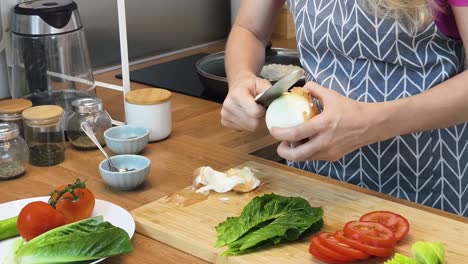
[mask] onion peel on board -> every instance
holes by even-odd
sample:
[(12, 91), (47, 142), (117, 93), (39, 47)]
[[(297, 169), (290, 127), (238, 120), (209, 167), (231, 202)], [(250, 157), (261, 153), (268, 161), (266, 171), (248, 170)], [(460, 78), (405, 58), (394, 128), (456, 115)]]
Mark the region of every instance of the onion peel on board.
[(212, 190), (219, 193), (224, 193), (233, 190), (239, 192), (249, 192), (257, 188), (260, 184), (260, 180), (255, 176), (253, 172), (249, 167), (245, 167), (240, 169), (236, 168), (229, 169), (228, 171), (224, 172), (217, 171), (212, 168), (208, 166), (204, 166), (194, 170), (194, 178), (192, 186), (196, 189), (196, 192), (203, 193)]

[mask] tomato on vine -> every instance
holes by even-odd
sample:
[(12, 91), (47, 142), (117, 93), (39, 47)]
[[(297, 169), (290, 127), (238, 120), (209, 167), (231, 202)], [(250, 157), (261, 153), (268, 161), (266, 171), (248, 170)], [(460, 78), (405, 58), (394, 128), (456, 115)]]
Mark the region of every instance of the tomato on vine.
[(63, 213), (67, 219), (67, 223), (69, 223), (81, 220), (88, 218), (91, 214), (94, 208), (95, 204), (95, 198), (93, 193), (86, 187), (85, 183), (79, 179), (73, 184), (63, 185), (56, 188), (50, 195), (49, 204), (55, 207), (55, 209)]
[(79, 178), (75, 183), (60, 186), (51, 193), (48, 203), (40, 201), (31, 202), (22, 208), (18, 216), (17, 225), (18, 231), (23, 238), (27, 241), (52, 229), (66, 224), (88, 218), (91, 214), (95, 205), (95, 198), (93, 194)]
[(41, 201), (36, 201), (28, 204), (21, 210), (18, 216), (17, 225), (18, 230), (21, 236), (26, 242), (41, 234), (52, 229), (66, 224), (66, 219), (63, 213), (56, 210), (49, 204)]

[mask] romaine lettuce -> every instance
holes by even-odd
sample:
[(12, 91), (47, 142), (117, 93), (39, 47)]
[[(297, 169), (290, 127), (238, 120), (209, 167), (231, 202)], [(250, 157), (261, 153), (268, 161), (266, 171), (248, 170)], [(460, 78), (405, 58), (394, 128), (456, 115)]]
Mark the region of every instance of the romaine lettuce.
[(282, 241), (293, 241), (298, 239), (301, 235), (307, 231), (318, 231), (323, 224), (322, 218), (323, 214), (323, 209), (316, 207), (311, 207), (308, 201), (299, 197), (286, 197), (274, 194), (266, 194), (266, 195), (252, 199), (244, 208), (239, 217), (230, 217), (216, 227), (218, 238), (215, 246), (219, 247), (227, 245), (231, 248), (222, 254), (227, 255), (234, 255), (246, 253), (260, 247), (278, 243)]
[(104, 221), (101, 215), (96, 217), (87, 219), (59, 227), (51, 230), (36, 237), (28, 242), (22, 241), (18, 243), (14, 253), (14, 257), (17, 263), (45, 263), (68, 262), (91, 260), (131, 252), (133, 249), (130, 239), (126, 231), (109, 223)]
[(396, 253), (392, 259), (387, 260), (384, 264), (418, 264), (416, 260), (398, 253)]
[(412, 253), (415, 259), (396, 253), (393, 258), (386, 261), (385, 264), (445, 264), (445, 250), (443, 244), (436, 242), (432, 242), (418, 241), (412, 245)]

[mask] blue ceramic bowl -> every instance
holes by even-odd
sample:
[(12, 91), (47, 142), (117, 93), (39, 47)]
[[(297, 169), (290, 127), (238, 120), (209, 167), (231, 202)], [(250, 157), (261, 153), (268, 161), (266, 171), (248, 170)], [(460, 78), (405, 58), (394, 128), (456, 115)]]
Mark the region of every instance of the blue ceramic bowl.
[(121, 126), (111, 127), (104, 132), (104, 136), (107, 147), (115, 154), (136, 154), (140, 152), (145, 148), (148, 143), (149, 139), (149, 134), (150, 132), (148, 128), (128, 125), (123, 125)]
[(120, 168), (135, 169), (133, 170), (124, 172), (112, 171), (110, 170), (109, 165), (106, 159), (100, 162), (99, 166), (99, 170), (102, 178), (106, 183), (114, 189), (119, 190), (130, 190), (134, 189), (143, 183), (147, 178), (149, 174), (150, 170), (150, 160), (144, 156), (138, 155), (118, 155), (110, 157), (112, 163), (115, 167)]

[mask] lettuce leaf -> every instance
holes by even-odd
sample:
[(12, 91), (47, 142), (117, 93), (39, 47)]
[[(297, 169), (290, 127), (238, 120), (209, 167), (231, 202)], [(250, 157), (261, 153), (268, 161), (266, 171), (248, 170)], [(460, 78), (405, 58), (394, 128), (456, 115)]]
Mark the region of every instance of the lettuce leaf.
[(14, 254), (17, 263), (46, 263), (69, 262), (91, 260), (131, 252), (133, 249), (130, 239), (126, 231), (109, 223), (104, 221), (101, 215), (96, 217), (87, 219), (59, 227), (51, 230), (36, 237), (28, 242), (22, 241), (18, 244)]
[(395, 254), (393, 258), (386, 261), (385, 264), (445, 264), (445, 250), (443, 244), (438, 242), (434, 242), (416, 241), (412, 246), (412, 252), (414, 259), (403, 255), (398, 253)]
[(384, 264), (418, 264), (416, 260), (413, 259), (398, 253), (396, 253), (392, 259), (387, 260)]
[(227, 255), (234, 255), (247, 253), (257, 248), (279, 243), (283, 241), (292, 241), (296, 240), (307, 231), (318, 231), (323, 224), (322, 218), (323, 212), (322, 208), (312, 207), (305, 199), (298, 197), (286, 197), (274, 194), (266, 194), (266, 195), (252, 199), (244, 208), (240, 216), (227, 218), (225, 222), (219, 224), (216, 228), (218, 234), (216, 248), (227, 245), (231, 248), (222, 254)]

